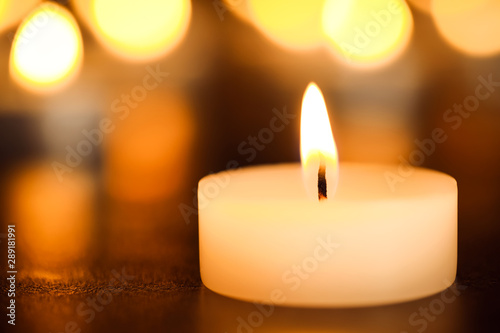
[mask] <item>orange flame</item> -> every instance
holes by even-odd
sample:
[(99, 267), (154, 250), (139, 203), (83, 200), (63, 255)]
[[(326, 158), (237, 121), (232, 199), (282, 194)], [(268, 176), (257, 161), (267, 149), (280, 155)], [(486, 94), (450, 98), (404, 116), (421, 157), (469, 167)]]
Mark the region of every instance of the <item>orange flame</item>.
[(307, 88), (303, 98), (301, 117), (301, 157), (304, 182), (308, 196), (312, 198), (318, 198), (320, 174), (324, 172), (325, 180), (326, 194), (330, 197), (335, 193), (338, 182), (338, 171), (339, 167), (338, 158), (338, 153), (331, 129), (330, 123), (324, 99), (320, 90), (315, 83), (310, 83)]

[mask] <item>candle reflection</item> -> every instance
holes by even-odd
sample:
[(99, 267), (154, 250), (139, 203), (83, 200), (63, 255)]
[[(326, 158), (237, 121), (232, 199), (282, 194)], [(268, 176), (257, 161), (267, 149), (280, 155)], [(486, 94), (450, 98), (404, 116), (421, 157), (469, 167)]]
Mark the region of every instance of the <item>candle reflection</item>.
[[(224, 297), (214, 293), (205, 288), (201, 290), (200, 311), (202, 332), (245, 332), (262, 333), (303, 332), (318, 333), (322, 332), (355, 333), (415, 332), (424, 327), (427, 333), (440, 332), (455, 332), (465, 324), (462, 320), (464, 296), (460, 296), (461, 292), (454, 286), (442, 293), (416, 301), (387, 306), (352, 309), (316, 309), (292, 308), (243, 302)], [(459, 296), (454, 295), (455, 290)]]
[(60, 269), (68, 265), (73, 266), (87, 258), (91, 237), (94, 214), (94, 204), (95, 186), (91, 175), (77, 170), (66, 176), (63, 182), (59, 181), (49, 163), (40, 163), (19, 170), (11, 175), (11, 179), (8, 189), (8, 222), (17, 226), (18, 247), (23, 268), (23, 272), (33, 277), (41, 275), (46, 278), (54, 279), (59, 277)]

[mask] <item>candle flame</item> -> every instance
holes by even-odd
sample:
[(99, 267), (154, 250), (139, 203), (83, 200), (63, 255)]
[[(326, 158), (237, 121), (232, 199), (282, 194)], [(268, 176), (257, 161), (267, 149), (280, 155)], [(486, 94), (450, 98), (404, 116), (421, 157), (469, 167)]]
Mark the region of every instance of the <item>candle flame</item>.
[(71, 13), (60, 5), (46, 1), (32, 11), (21, 24), (16, 33), (10, 57), (10, 73), (14, 80), (25, 88), (36, 91), (58, 90), (76, 76), (81, 66), (83, 55), (82, 38), (77, 24)]
[(311, 82), (308, 86), (304, 95), (302, 103), (301, 120), (301, 153), (302, 169), (305, 188), (309, 197), (321, 200), (332, 197), (335, 193), (338, 181), (338, 155), (336, 146), (331, 129), (330, 123), (324, 99), (320, 90), (316, 84)]

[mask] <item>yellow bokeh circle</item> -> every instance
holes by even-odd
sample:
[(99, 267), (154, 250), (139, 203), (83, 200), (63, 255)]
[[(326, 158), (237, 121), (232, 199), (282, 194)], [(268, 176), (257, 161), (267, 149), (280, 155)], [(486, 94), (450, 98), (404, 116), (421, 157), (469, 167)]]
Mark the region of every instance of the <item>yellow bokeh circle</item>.
[(83, 57), (83, 46), (81, 34), (78, 26), (72, 15), (66, 8), (51, 2), (45, 2), (29, 13), (16, 32), (13, 43), (10, 56), (10, 73), (14, 80), (25, 88), (35, 91), (46, 91), (57, 90), (71, 81), (79, 71)]
[(321, 45), (323, 41), (320, 18), (325, 0), (310, 0), (306, 1), (300, 0), (248, 0), (248, 8), (251, 19), (258, 29), (262, 31), (266, 37), (284, 47), (296, 50), (305, 50), (317, 47)]
[(457, 50), (470, 56), (483, 57), (492, 56), (500, 52), (500, 38), (498, 37), (500, 33), (500, 1), (496, 0), (462, 0), (458, 1), (448, 0), (435, 0), (432, 2), (431, 13), (437, 28), (444, 40)]
[(132, 61), (146, 61), (158, 58), (166, 54), (180, 43), (186, 32), (189, 24), (191, 13), (191, 0), (172, 0), (168, 1), (160, 0), (90, 0), (89, 20), (93, 26), (93, 30), (108, 49), (117, 55)]
[(409, 43), (413, 28), (413, 19), (409, 8), (405, 1), (399, 0), (353, 0), (349, 1), (337, 0), (327, 0), (323, 12), (322, 22), (324, 32), (328, 38), (336, 55), (347, 63), (365, 66), (378, 65), (391, 60), (399, 56)]

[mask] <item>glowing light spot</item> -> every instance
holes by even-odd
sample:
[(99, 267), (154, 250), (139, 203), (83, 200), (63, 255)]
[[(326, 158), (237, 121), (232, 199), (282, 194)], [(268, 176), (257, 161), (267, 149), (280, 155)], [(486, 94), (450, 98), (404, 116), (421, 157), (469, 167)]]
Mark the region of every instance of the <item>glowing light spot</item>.
[(147, 61), (158, 58), (166, 54), (179, 44), (186, 32), (189, 24), (191, 12), (191, 4), (189, 0), (172, 0), (168, 1), (160, 0), (88, 0), (77, 6), (84, 15), (90, 15), (86, 20), (91, 26), (93, 31), (106, 48), (120, 57), (133, 61)]
[(385, 64), (392, 61), (404, 51), (410, 39), (413, 26), (413, 21), (411, 13), (406, 3), (401, 0), (354, 0), (350, 1), (336, 0), (326, 0), (322, 18), (323, 30), (331, 42), (335, 54), (348, 63), (355, 65), (370, 66)]
[(442, 37), (454, 48), (468, 55), (482, 57), (496, 55), (500, 50), (500, 40), (498, 36), (500, 33), (500, 2), (496, 0), (463, 0), (459, 1), (445, 0), (435, 0), (432, 4), (432, 15), (435, 23)]
[(80, 31), (70, 12), (63, 7), (54, 3), (47, 2), (42, 4), (30, 13), (17, 30), (10, 55), (10, 73), (14, 80), (25, 88), (38, 92), (44, 92), (58, 90), (69, 83), (76, 76), (81, 66), (83, 55), (83, 46)]
[(309, 49), (320, 46), (323, 41), (320, 18), (323, 8), (324, 0), (248, 0), (249, 11), (253, 22), (268, 38), (284, 47), (299, 50)]

